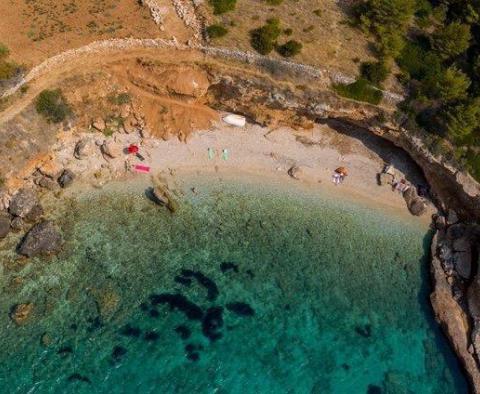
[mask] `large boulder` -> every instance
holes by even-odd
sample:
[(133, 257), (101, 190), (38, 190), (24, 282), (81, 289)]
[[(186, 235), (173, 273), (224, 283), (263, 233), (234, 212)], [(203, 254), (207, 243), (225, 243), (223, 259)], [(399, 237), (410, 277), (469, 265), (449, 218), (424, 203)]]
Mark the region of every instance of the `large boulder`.
[(80, 160), (87, 159), (92, 156), (95, 152), (96, 148), (95, 143), (91, 139), (85, 138), (79, 141), (78, 141), (75, 147), (74, 154), (75, 158), (79, 159)]
[(27, 234), (26, 234), (18, 248), (18, 252), (23, 255), (29, 257), (45, 254), (52, 254), (58, 252), (61, 248), (63, 241), (62, 236), (56, 226), (50, 221), (44, 221), (34, 226)]
[(24, 218), (29, 214), (31, 210), (35, 207), (39, 205), (39, 201), (36, 192), (32, 189), (27, 188), (23, 188), (18, 191), (13, 197), (10, 203), (9, 207), (9, 211), (12, 215)]
[(34, 303), (25, 303), (21, 304), (14, 305), (10, 313), (10, 318), (18, 325), (22, 325), (26, 323), (27, 320), (30, 316), (32, 312), (34, 307)]
[(113, 141), (108, 141), (106, 140), (101, 146), (101, 150), (104, 155), (108, 158), (117, 158), (121, 156), (123, 152), (123, 149), (121, 145)]
[(408, 206), (408, 208), (412, 215), (416, 216), (420, 216), (424, 214), (426, 211), (427, 207), (424, 201), (419, 197), (418, 197), (411, 201), (411, 202)]
[(0, 239), (2, 239), (6, 237), (10, 231), (10, 227), (11, 223), (10, 216), (7, 214), (0, 214)]
[(453, 255), (455, 269), (459, 276), (465, 279), (469, 279), (471, 275), (472, 267), (472, 256), (470, 252), (455, 252)]
[(381, 186), (392, 185), (394, 181), (394, 178), (392, 174), (382, 172), (378, 174), (378, 184)]

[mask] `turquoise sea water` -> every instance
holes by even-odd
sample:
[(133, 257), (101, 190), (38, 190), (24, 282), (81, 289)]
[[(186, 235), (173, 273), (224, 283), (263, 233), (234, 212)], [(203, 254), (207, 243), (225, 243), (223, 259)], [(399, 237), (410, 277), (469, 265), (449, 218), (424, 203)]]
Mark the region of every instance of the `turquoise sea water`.
[[(428, 301), (428, 263), (426, 258), (429, 236), (418, 224), (349, 202), (299, 191), (289, 194), (277, 188), (244, 186), (239, 183), (210, 181), (198, 186), (198, 195), (187, 191), (179, 211), (173, 215), (147, 201), (142, 192), (98, 194), (73, 200), (60, 220), (67, 240), (64, 251), (56, 258), (35, 260), (26, 264), (16, 261), (4, 262), (1, 324), (0, 393), (429, 393), (467, 393), (466, 383), (451, 352), (433, 320)], [(9, 307), (18, 302), (33, 302), (36, 307), (28, 325), (17, 327), (7, 319)], [(177, 302), (172, 310), (168, 303)]]

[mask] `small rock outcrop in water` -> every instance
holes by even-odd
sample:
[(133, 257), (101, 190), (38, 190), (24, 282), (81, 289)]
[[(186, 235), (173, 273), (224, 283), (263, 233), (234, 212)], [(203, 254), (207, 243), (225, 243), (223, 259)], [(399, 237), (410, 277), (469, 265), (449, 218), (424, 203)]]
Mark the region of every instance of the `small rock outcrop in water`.
[(14, 216), (25, 218), (35, 207), (39, 205), (39, 201), (36, 192), (32, 189), (25, 188), (18, 191), (13, 197), (10, 203), (9, 208), (9, 212)]
[(10, 313), (10, 318), (18, 325), (22, 325), (26, 323), (32, 312), (34, 307), (34, 303), (24, 303), (22, 304), (18, 304), (13, 307)]
[(62, 236), (54, 224), (50, 221), (43, 221), (32, 228), (26, 235), (22, 241), (18, 249), (19, 253), (25, 256), (30, 257), (36, 256), (42, 254), (50, 254), (58, 252), (61, 248), (63, 241)]

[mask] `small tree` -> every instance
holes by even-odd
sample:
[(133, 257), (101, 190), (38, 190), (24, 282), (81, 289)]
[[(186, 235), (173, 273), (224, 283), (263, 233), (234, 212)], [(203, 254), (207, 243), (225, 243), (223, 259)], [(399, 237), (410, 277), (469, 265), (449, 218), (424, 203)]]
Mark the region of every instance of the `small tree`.
[(378, 62), (365, 62), (361, 64), (360, 69), (362, 77), (366, 79), (376, 86), (380, 86), (384, 82), (388, 76), (390, 71), (385, 62), (382, 61)]
[(276, 45), (276, 41), (281, 33), (280, 22), (277, 18), (273, 18), (266, 21), (268, 22), (263, 26), (259, 28), (255, 29), (251, 31), (251, 44), (254, 49), (258, 52), (263, 55), (267, 55), (274, 49)]
[(210, 38), (219, 38), (224, 36), (228, 33), (228, 29), (221, 25), (217, 24), (214, 24), (207, 27), (206, 30), (207, 33)]
[(234, 10), (236, 5), (236, 0), (209, 0), (210, 5), (212, 6), (214, 10), (214, 14), (219, 15), (217, 14), (222, 14)]
[(45, 90), (41, 92), (37, 98), (35, 103), (35, 107), (38, 113), (44, 116), (49, 122), (58, 123), (63, 121), (67, 116), (71, 114), (71, 110), (69, 106), (66, 102), (60, 90), (56, 89), (57, 90)]
[(282, 45), (277, 47), (277, 49), (278, 53), (284, 57), (292, 57), (296, 55), (301, 52), (303, 46), (301, 43), (294, 40), (291, 40)]
[(472, 133), (478, 126), (480, 122), (480, 99), (469, 102), (462, 103), (448, 109), (445, 115), (445, 125), (448, 136), (455, 142), (460, 143)]
[(467, 50), (471, 39), (470, 26), (468, 25), (457, 22), (453, 22), (434, 33), (432, 39), (432, 46), (439, 54), (444, 59), (449, 59), (455, 56), (459, 55)]

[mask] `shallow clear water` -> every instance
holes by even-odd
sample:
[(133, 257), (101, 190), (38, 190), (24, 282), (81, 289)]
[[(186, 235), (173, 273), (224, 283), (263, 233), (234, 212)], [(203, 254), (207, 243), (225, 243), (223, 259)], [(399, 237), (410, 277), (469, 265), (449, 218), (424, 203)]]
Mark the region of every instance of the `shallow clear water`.
[[(187, 192), (179, 212), (173, 215), (147, 201), (141, 193), (98, 195), (73, 201), (62, 221), (67, 243), (64, 252), (53, 260), (37, 260), (25, 266), (11, 264), (4, 271), (1, 326), (0, 385), (2, 393), (274, 393), (462, 393), (468, 391), (455, 359), (432, 319), (428, 299), (426, 250), (429, 238), (424, 229), (412, 222), (348, 202), (302, 192), (289, 194), (274, 187), (256, 187), (210, 182), (208, 190), (203, 186), (198, 196)], [(165, 304), (152, 305), (152, 294), (182, 294), (206, 313), (208, 308), (221, 307), (222, 320), (212, 332), (222, 336), (216, 340), (207, 339), (194, 310), (190, 318)], [(36, 303), (30, 324), (17, 328), (5, 317), (12, 304), (29, 301)], [(218, 297), (211, 285), (210, 292), (193, 277), (189, 286), (174, 281), (183, 268), (197, 271), (213, 281), (218, 289)], [(232, 302), (246, 303), (254, 310), (254, 316), (240, 316), (225, 307)], [(232, 262), (238, 270), (221, 271), (221, 262)]]

